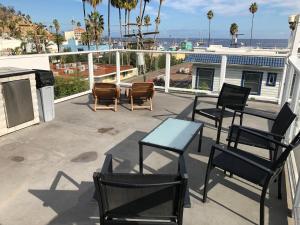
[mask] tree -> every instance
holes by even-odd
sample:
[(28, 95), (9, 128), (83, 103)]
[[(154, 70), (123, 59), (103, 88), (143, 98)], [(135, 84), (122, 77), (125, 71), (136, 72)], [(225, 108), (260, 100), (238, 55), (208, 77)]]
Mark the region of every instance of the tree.
[(123, 37), (122, 30), (122, 22), (121, 9), (123, 8), (123, 4), (124, 5), (122, 0), (111, 0), (111, 3), (113, 7), (118, 9), (119, 13), (119, 21), (120, 31), (120, 35), (121, 39)]
[(93, 7), (94, 11), (95, 13), (96, 11), (96, 9), (99, 4), (102, 3), (102, 0), (87, 0), (89, 4)]
[[(160, 0), (160, 2), (158, 10), (158, 14), (155, 20), (156, 28), (155, 27), (155, 32), (157, 32), (158, 32), (159, 25), (161, 21), (160, 17), (161, 11), (161, 7), (164, 0)], [(156, 41), (157, 34), (155, 33), (154, 36), (154, 44)]]
[(61, 44), (59, 39), (60, 25), (57, 19), (55, 19), (54, 18), (53, 23), (55, 30), (55, 35), (56, 33), (55, 38), (56, 36), (55, 40), (58, 50), (59, 53), (60, 51), (60, 44)]
[(234, 41), (234, 37), (236, 37), (236, 35), (238, 32), (238, 25), (236, 23), (232, 23), (230, 27), (230, 33), (232, 37), (232, 45), (236, 45), (236, 43)]
[(111, 46), (111, 36), (110, 21), (110, 14), (111, 4), (111, 0), (108, 0), (108, 34), (109, 46), (109, 50)]
[(52, 34), (53, 32), (53, 25), (49, 25), (49, 29)]
[(81, 27), (81, 22), (77, 22), (76, 26), (79, 27)]
[(250, 46), (252, 46), (253, 30), (254, 16), (258, 9), (258, 6), (256, 2), (255, 2), (251, 4), (249, 8), (250, 13), (252, 13), (252, 18), (251, 31)]
[(143, 21), (144, 17), (145, 11), (147, 3), (149, 4), (151, 0), (144, 0), (144, 4), (143, 11), (141, 18)]
[(148, 32), (148, 28), (151, 24), (151, 19), (149, 15), (146, 15), (144, 18), (144, 24), (147, 28), (147, 32)]
[(209, 35), (208, 42), (208, 46), (210, 46), (211, 36), (211, 20), (213, 19), (214, 15), (213, 11), (211, 10), (209, 10), (207, 14), (207, 17), (209, 21)]
[(129, 4), (128, 5), (128, 35), (130, 32), (130, 18), (131, 10), (135, 9), (137, 5), (138, 1), (136, 0), (130, 0)]
[(72, 29), (76, 28), (75, 27), (76, 22), (73, 18), (71, 21)]
[(103, 15), (101, 15), (97, 12), (93, 12), (87, 16), (89, 21), (88, 21), (90, 29), (93, 31), (93, 39), (95, 42), (98, 50), (98, 44), (100, 43), (101, 37), (100, 37), (104, 30), (104, 24)]

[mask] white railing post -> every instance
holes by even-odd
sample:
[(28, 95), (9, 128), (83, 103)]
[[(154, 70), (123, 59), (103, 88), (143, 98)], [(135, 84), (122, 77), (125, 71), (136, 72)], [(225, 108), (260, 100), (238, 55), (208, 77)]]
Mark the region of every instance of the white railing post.
[(121, 82), (121, 78), (120, 65), (120, 53), (118, 50), (116, 53), (116, 82), (118, 86)]
[[(290, 102), (291, 109), (297, 116), (298, 118), (299, 114), (298, 110), (299, 106), (300, 88), (300, 74), (298, 73), (297, 72), (295, 79), (292, 96), (291, 103)], [(289, 141), (291, 141), (295, 135), (296, 130), (297, 126), (297, 118), (296, 121), (294, 121), (290, 127), (289, 134)]]
[(165, 76), (165, 92), (167, 93), (169, 90), (170, 85), (170, 81), (171, 65), (171, 55), (172, 54), (168, 53), (166, 55), (166, 61)]
[(280, 84), (278, 98), (278, 105), (282, 105), (284, 104), (283, 97), (285, 85), (285, 83), (288, 71), (288, 58), (285, 58), (284, 70), (283, 70), (281, 83)]
[(291, 91), (293, 78), (294, 76), (294, 72), (295, 72), (294, 68), (290, 63), (288, 67), (287, 66), (287, 71), (285, 79), (285, 81), (282, 81), (284, 86), (283, 94), (281, 102), (281, 106), (283, 106), (283, 104), (289, 100)]
[(226, 55), (222, 55), (221, 64), (220, 73), (219, 88), (219, 92), (222, 88), (223, 84), (225, 81), (226, 72), (227, 62), (227, 57)]
[(93, 57), (93, 53), (88, 53), (88, 61), (89, 77), (89, 84), (90, 90), (92, 90), (94, 85), (94, 72)]

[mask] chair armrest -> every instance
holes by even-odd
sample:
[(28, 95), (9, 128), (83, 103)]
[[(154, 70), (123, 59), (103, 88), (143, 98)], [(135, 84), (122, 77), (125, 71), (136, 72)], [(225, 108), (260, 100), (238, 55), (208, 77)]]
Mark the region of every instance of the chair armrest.
[(112, 155), (110, 154), (109, 153), (106, 157), (102, 167), (101, 172), (103, 174), (113, 173), (112, 162)]
[(281, 135), (273, 133), (266, 131), (264, 131), (257, 129), (245, 126), (242, 127), (244, 128), (248, 130), (249, 130), (265, 135), (269, 135), (275, 137), (275, 138), (284, 139), (285, 137)]
[(250, 110), (246, 108), (243, 110), (236, 110), (236, 112), (237, 112), (250, 115), (265, 119), (275, 121), (275, 120), (277, 116), (278, 115), (271, 115), (271, 113), (269, 113), (259, 110)]
[(229, 151), (229, 150), (223, 148), (222, 146), (218, 145), (213, 145), (212, 149), (213, 148), (226, 154), (230, 155), (243, 161), (246, 163), (256, 167), (270, 174), (273, 174), (273, 171), (270, 169), (249, 159), (233, 151)]
[(184, 157), (182, 156), (179, 157), (178, 166), (178, 172), (182, 178), (187, 179), (188, 179), (188, 176), (185, 164)]
[(257, 132), (253, 131), (250, 130), (244, 127), (240, 126), (239, 127), (238, 129), (237, 140), (239, 139), (240, 132), (244, 132), (261, 138), (271, 142), (282, 147), (287, 148), (288, 148), (288, 145), (285, 144), (281, 142), (264, 135), (261, 134)]

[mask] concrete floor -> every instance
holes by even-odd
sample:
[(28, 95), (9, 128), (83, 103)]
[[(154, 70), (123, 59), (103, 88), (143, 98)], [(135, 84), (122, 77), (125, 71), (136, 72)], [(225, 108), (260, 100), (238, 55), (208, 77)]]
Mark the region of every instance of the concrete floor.
[[(193, 97), (186, 95), (157, 93), (154, 99), (154, 112), (142, 110), (131, 112), (126, 100), (119, 108), (119, 112), (105, 111), (92, 112), (90, 96), (85, 96), (56, 105), (56, 119), (52, 122), (40, 124), (0, 138), (0, 225), (17, 225), (74, 224), (79, 225), (99, 224), (97, 203), (92, 199), (93, 191), (92, 175), (94, 171), (100, 168), (106, 154), (112, 154), (115, 160), (115, 170), (125, 172), (138, 172), (138, 147), (137, 142), (149, 131), (167, 117), (173, 117), (190, 120)], [(259, 204), (260, 188), (236, 177), (232, 178), (225, 177), (222, 171), (214, 170), (208, 194), (208, 202), (203, 205), (202, 200), (203, 183), (210, 147), (214, 142), (216, 135), (216, 130), (213, 126), (213, 121), (200, 117), (196, 118), (205, 122), (202, 152), (197, 154), (197, 139), (191, 144), (186, 155), (186, 159), (189, 175), (191, 201), (193, 207), (184, 210), (184, 225), (249, 225), (258, 224), (259, 218)], [(147, 147), (144, 152), (145, 162), (145, 170), (152, 173), (165, 173), (174, 171), (177, 164), (177, 156), (171, 153)], [(276, 198), (276, 185), (272, 184), (266, 203), (266, 224), (275, 225), (287, 225), (288, 211), (285, 198), (282, 202)], [(246, 125), (267, 129), (269, 125), (266, 121), (247, 116), (244, 121)], [(249, 106), (273, 111), (277, 111), (277, 105), (250, 102)], [(221, 142), (225, 143), (227, 128), (232, 119), (225, 119)], [(215, 102), (214, 98), (202, 98), (206, 102)]]

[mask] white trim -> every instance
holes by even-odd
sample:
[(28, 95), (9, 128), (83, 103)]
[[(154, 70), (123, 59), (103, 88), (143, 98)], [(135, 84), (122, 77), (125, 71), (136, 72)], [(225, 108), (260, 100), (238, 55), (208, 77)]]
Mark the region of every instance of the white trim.
[(89, 90), (84, 92), (83, 92), (68, 96), (54, 100), (54, 102), (55, 104), (70, 100), (76, 98), (86, 95), (91, 93), (91, 90)]

